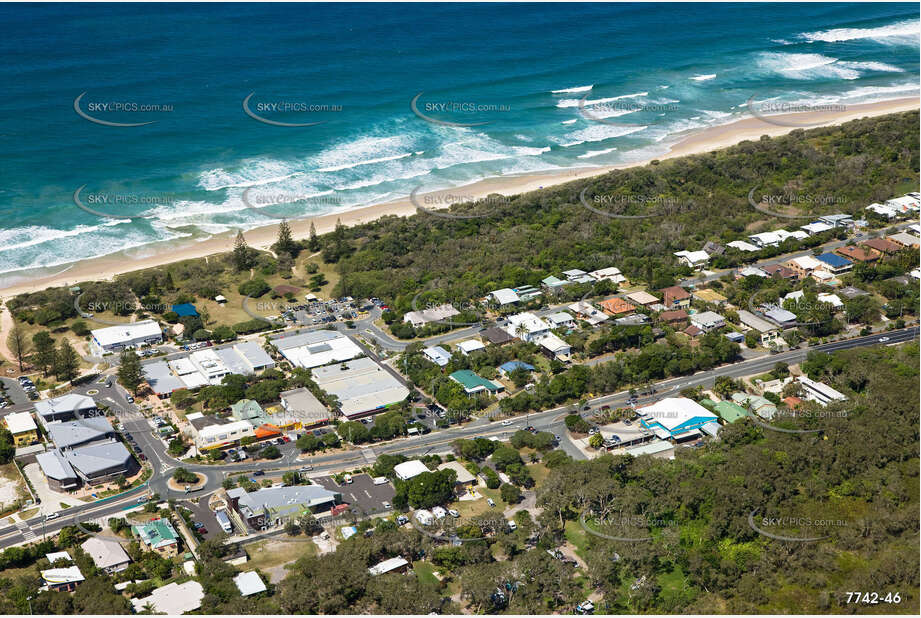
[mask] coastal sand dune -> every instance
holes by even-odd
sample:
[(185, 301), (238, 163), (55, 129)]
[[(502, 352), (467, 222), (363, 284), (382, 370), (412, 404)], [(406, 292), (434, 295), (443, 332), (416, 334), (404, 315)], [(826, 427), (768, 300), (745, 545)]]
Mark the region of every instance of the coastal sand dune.
[[(658, 160), (722, 149), (746, 140), (755, 140), (764, 135), (780, 136), (796, 129), (783, 123), (810, 128), (839, 124), (859, 118), (919, 109), (919, 100), (914, 97), (867, 104), (849, 105), (842, 111), (816, 111), (770, 116), (770, 122), (753, 117), (691, 133)], [(182, 260), (197, 258), (231, 250), (235, 233), (224, 233), (193, 245), (171, 246), (154, 255), (146, 255), (150, 248), (126, 251), (77, 263), (64, 271), (0, 288), (0, 295), (5, 297), (55, 286), (72, 285), (81, 281), (110, 279), (119, 274)], [(469, 199), (481, 198), (494, 193), (513, 195), (603, 174), (609, 171), (649, 163), (645, 161), (629, 165), (578, 168), (535, 174), (490, 178), (461, 187), (418, 195), (428, 204), (448, 204), (447, 195), (461, 195)], [(295, 238), (307, 238), (312, 221), (320, 234), (332, 231), (338, 221), (347, 226), (365, 223), (386, 215), (408, 216), (416, 213), (416, 208), (407, 197), (396, 201), (354, 209), (349, 211), (289, 222)], [(277, 224), (248, 230), (245, 234), (249, 246), (265, 249), (274, 242), (277, 234)]]

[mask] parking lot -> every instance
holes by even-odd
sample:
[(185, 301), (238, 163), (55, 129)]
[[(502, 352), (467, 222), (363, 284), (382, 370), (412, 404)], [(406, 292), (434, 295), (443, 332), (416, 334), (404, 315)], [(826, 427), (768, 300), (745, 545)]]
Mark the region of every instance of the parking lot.
[(366, 308), (359, 302), (349, 297), (325, 301), (315, 300), (300, 304), (293, 304), (281, 310), (281, 317), (288, 321), (307, 326), (358, 319)]
[(368, 474), (355, 475), (351, 484), (337, 485), (333, 478), (328, 476), (314, 478), (313, 481), (329, 490), (341, 493), (343, 501), (349, 504), (352, 510), (358, 509), (358, 514), (370, 514), (390, 510), (384, 507), (384, 502), (391, 503), (395, 494), (395, 490), (390, 483), (374, 485), (372, 478)]
[(5, 388), (0, 389), (0, 406), (5, 407), (22, 404), (28, 404), (30, 399), (19, 380), (11, 378), (0, 378), (0, 381)]

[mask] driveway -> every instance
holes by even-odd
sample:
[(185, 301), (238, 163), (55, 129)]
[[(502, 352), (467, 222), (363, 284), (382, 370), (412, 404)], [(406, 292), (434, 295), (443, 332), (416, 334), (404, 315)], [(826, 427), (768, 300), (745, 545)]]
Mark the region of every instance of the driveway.
[(45, 477), (40, 468), (38, 463), (27, 464), (24, 468), (24, 473), (31, 483), (35, 493), (40, 501), (39, 507), (42, 514), (50, 514), (61, 510), (60, 502), (72, 506), (78, 505), (84, 503), (84, 501), (71, 494), (65, 493), (61, 493), (51, 490)]
[(384, 512), (388, 510), (384, 507), (383, 502), (392, 502), (395, 492), (393, 486), (389, 483), (378, 485), (374, 485), (372, 478), (368, 474), (355, 475), (351, 484), (337, 485), (331, 476), (320, 477), (311, 479), (316, 483), (328, 489), (342, 494), (342, 500), (350, 505), (350, 510), (358, 509), (359, 513), (371, 514)]

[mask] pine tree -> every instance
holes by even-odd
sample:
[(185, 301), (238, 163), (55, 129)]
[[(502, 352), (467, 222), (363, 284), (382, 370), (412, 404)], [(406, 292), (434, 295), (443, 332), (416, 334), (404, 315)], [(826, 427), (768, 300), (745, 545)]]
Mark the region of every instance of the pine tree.
[(272, 250), (277, 254), (287, 253), (293, 257), (297, 255), (299, 248), (297, 243), (293, 239), (290, 226), (284, 218), (279, 225), (277, 241), (272, 246)]
[(23, 362), (29, 353), (29, 343), (24, 330), (16, 324), (10, 331), (7, 340), (7, 344), (11, 352), (19, 363), (19, 371), (23, 372)]
[(79, 364), (78, 355), (67, 339), (63, 339), (61, 343), (58, 351), (55, 357), (54, 368), (54, 374), (61, 380), (69, 381), (76, 377)]
[(131, 350), (126, 350), (122, 352), (120, 359), (120, 365), (118, 371), (118, 378), (121, 384), (128, 390), (135, 394), (143, 379), (140, 360), (136, 353)]
[(311, 221), (310, 226), (309, 236), (308, 247), (310, 251), (315, 252), (320, 249), (320, 242), (317, 236), (316, 228), (314, 222)]
[(47, 376), (48, 370), (53, 366), (55, 357), (55, 342), (47, 331), (39, 331), (33, 335), (32, 341), (35, 351), (35, 364), (41, 369), (43, 376)]
[(234, 242), (234, 247), (232, 253), (232, 258), (235, 268), (239, 271), (248, 270), (251, 266), (251, 257), (250, 250), (243, 235), (242, 231), (239, 230)]

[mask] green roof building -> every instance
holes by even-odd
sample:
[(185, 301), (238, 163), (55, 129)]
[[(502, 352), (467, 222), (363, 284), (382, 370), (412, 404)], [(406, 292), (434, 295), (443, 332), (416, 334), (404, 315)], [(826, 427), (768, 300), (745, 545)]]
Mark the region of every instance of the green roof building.
[(746, 409), (736, 403), (727, 401), (721, 401), (714, 404), (713, 411), (720, 416), (721, 419), (727, 423), (733, 423), (749, 415)]
[(737, 404), (763, 418), (770, 420), (776, 414), (777, 406), (765, 398), (760, 396), (740, 392), (736, 392), (731, 396), (732, 400)]
[(167, 553), (167, 554), (176, 555), (178, 548), (178, 534), (168, 520), (163, 519), (153, 520), (145, 524), (131, 526), (132, 533), (139, 538), (142, 543), (147, 549), (155, 551), (162, 554)]
[(465, 392), (469, 395), (485, 391), (491, 393), (495, 393), (503, 391), (504, 387), (500, 384), (495, 383), (482, 377), (470, 370), (458, 370), (449, 375), (450, 378), (464, 387)]
[(259, 403), (250, 399), (242, 399), (231, 406), (231, 413), (234, 419), (241, 421), (247, 421), (255, 427), (258, 427), (271, 421)]

